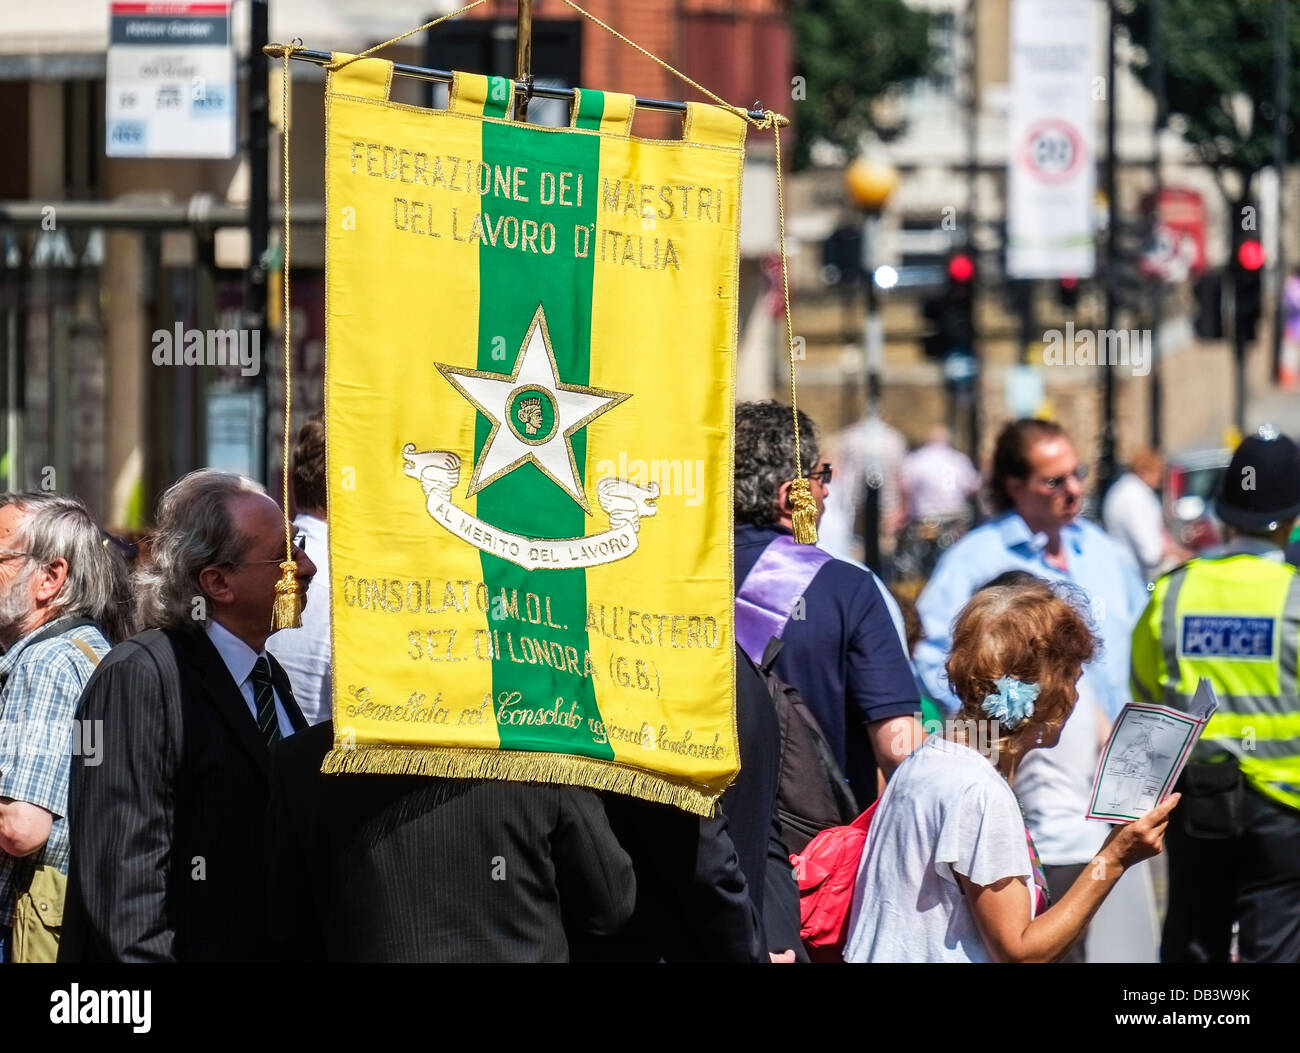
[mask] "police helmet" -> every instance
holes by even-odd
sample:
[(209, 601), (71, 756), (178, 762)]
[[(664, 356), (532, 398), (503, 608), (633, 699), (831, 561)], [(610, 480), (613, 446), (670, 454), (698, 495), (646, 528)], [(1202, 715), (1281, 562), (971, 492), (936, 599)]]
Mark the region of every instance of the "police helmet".
[(1300, 516), (1300, 448), (1292, 440), (1269, 427), (1263, 427), (1258, 434), (1245, 438), (1235, 452), (1221, 480), (1216, 500), (1216, 512), (1224, 522), (1243, 531), (1256, 532), (1275, 530), (1279, 524)]

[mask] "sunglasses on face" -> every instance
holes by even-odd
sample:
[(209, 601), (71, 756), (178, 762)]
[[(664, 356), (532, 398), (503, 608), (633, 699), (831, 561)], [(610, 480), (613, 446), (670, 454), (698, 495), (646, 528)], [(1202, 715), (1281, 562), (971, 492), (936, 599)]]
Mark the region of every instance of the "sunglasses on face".
[(830, 484), (832, 477), (832, 467), (828, 462), (822, 468), (814, 472), (809, 473), (809, 481), (818, 480), (825, 486)]
[[(300, 532), (293, 537), (292, 558), (295, 562), (300, 556), (305, 554), (307, 538), (305, 532)], [(237, 569), (242, 566), (249, 565), (279, 564), (285, 561), (282, 555), (274, 559), (266, 560), (245, 560), (223, 564), (222, 565)]]
[(1062, 475), (1044, 478), (1042, 482), (1043, 487), (1051, 493), (1063, 487), (1069, 479), (1073, 478), (1082, 483), (1087, 478), (1089, 470), (1087, 465), (1079, 464), (1072, 472)]

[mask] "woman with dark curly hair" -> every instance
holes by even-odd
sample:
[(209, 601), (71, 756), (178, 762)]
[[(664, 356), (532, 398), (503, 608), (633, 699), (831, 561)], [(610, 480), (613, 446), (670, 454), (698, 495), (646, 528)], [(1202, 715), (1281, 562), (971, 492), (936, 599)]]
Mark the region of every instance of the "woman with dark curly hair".
[(1116, 827), (1090, 864), (1057, 904), (1049, 906), (1042, 872), (1012, 787), (1017, 766), (1031, 749), (1054, 747), (1077, 699), (1076, 683), (1097, 645), (1086, 618), (1047, 584), (987, 587), (973, 597), (956, 619), (947, 673), (962, 707), (943, 735), (934, 734), (895, 771), (873, 819), (859, 870), (845, 958), (850, 961), (1052, 961), (1064, 955), (1081, 935), (1094, 913), (1126, 869), (1160, 852), (1169, 814), (1179, 798), (1175, 793), (1134, 823)]

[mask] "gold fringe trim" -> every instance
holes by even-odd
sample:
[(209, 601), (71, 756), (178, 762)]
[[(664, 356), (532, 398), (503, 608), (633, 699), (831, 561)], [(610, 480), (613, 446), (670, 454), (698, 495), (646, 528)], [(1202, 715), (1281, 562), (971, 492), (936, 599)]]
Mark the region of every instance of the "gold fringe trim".
[(418, 775), (447, 778), (482, 779), (571, 785), (599, 791), (611, 791), (657, 803), (666, 804), (706, 818), (714, 816), (721, 793), (673, 781), (665, 776), (608, 761), (565, 754), (445, 747), (400, 747), (380, 745), (361, 745), (351, 748), (333, 748), (326, 756), (320, 771), (326, 774)]

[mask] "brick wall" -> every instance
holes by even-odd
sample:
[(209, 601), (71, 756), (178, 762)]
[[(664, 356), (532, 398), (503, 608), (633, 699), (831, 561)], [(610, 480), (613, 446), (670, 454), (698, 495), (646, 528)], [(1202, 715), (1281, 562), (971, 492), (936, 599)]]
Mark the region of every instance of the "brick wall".
[[(766, 106), (786, 113), (789, 109), (789, 80), (792, 55), (784, 0), (577, 0), (587, 11), (731, 103), (747, 106), (760, 96)], [(583, 19), (559, 0), (534, 0), (533, 17), (551, 19), (575, 18), (583, 23), (581, 85), (663, 99), (708, 101), (683, 82), (600, 27)], [(636, 119), (634, 134), (651, 138), (679, 138), (681, 131), (680, 116), (643, 110)], [(471, 17), (514, 18), (516, 5), (508, 0), (499, 0), (471, 13)]]

